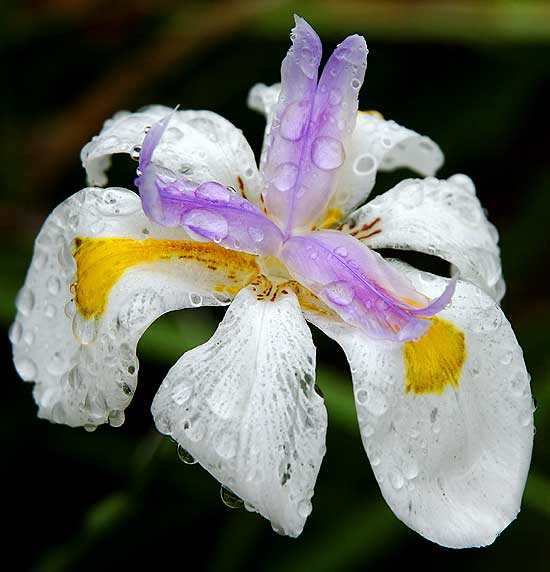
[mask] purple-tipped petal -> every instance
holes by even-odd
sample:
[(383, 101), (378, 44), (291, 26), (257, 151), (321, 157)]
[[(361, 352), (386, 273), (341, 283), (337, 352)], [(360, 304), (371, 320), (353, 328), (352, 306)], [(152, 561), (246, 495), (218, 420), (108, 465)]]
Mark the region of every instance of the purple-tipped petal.
[(321, 230), (305, 236), (294, 236), (286, 242), (281, 253), (281, 257), (293, 277), (315, 293), (345, 321), (361, 329), (371, 337), (399, 341), (405, 341), (419, 338), (431, 324), (427, 318), (443, 309), (450, 301), (456, 281), (452, 281), (440, 297), (430, 303), (428, 299), (413, 288), (410, 282), (379, 255), (354, 238), (337, 231)]
[[(333, 192), (339, 167), (344, 163), (346, 143), (355, 125), (358, 105), (357, 97), (365, 75), (367, 50), (364, 39), (359, 36), (350, 36), (339, 45), (328, 60), (317, 88), (309, 82), (303, 85), (300, 100), (288, 96), (288, 84), (293, 80), (283, 73), (281, 93), (277, 110), (272, 124), (263, 171), (267, 182), (266, 203), (269, 214), (289, 236), (294, 231), (308, 230), (315, 224), (328, 203)], [(294, 46), (285, 59), (283, 71), (286, 63), (297, 50)], [(299, 40), (296, 34), (295, 43)]]

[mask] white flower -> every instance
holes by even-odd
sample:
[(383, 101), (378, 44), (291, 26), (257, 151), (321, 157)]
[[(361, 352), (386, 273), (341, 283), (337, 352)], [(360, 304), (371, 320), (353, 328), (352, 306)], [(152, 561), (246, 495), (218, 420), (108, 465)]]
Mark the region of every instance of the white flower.
[[(37, 239), (26, 282), (17, 299), (17, 317), (10, 331), (17, 371), (25, 381), (33, 381), (40, 417), (74, 426), (121, 425), (136, 387), (138, 366), (135, 350), (140, 336), (157, 317), (174, 309), (231, 303), (212, 340), (184, 354), (166, 376), (151, 407), (158, 430), (175, 438), (205, 469), (286, 535), (298, 536), (311, 510), (311, 497), (324, 452), (327, 417), (323, 400), (314, 390), (315, 350), (306, 319), (340, 344), (349, 360), (362, 439), (385, 500), (402, 521), (436, 543), (454, 547), (489, 545), (518, 513), (530, 459), (533, 436), (533, 405), (521, 350), (498, 304), (504, 292), (496, 233), (480, 206), (471, 179), (461, 174), (442, 181), (432, 177), (444, 158), (434, 142), (373, 113), (357, 113), (357, 96), (366, 66), (366, 47), (362, 38), (351, 36), (336, 49), (317, 84), (320, 44), (312, 28), (298, 18), (291, 50), (283, 63), (282, 86), (254, 86), (248, 104), (268, 118), (260, 171), (242, 133), (220, 116), (206, 111), (176, 111), (159, 106), (117, 114), (81, 152), (91, 185), (105, 185), (110, 154), (128, 153), (140, 159), (137, 183), (141, 196), (127, 189), (88, 187), (65, 200), (47, 219)], [(370, 249), (388, 247), (436, 254), (452, 264), (454, 280), (425, 273), (397, 261), (385, 261)], [(377, 170), (408, 166), (428, 178), (406, 180), (357, 210), (372, 190)]]

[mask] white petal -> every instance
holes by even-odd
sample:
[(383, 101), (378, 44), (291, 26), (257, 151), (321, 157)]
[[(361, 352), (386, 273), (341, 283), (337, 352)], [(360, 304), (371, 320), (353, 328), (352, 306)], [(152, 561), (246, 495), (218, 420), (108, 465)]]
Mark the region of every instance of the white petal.
[[(533, 437), (533, 406), (527, 373), (521, 351), (510, 325), (499, 308), (486, 294), (470, 283), (459, 281), (451, 305), (438, 316), (454, 324), (465, 333), (467, 355), (457, 391), (448, 385), (441, 395), (433, 393), (417, 394), (405, 392), (405, 370), (402, 345), (389, 342), (382, 344), (335, 323), (314, 321), (328, 334), (342, 345), (350, 362), (362, 439), (385, 500), (401, 520), (427, 538), (447, 547), (463, 547), (487, 545), (514, 519), (519, 511), (531, 456)], [(447, 280), (400, 265), (415, 285), (429, 296), (434, 296), (445, 287)]]
[(261, 157), (261, 166), (265, 162), (268, 149), (266, 142), (268, 141), (275, 111), (277, 105), (281, 87), (280, 82), (267, 87), (265, 84), (260, 83), (253, 86), (249, 92), (247, 104), (250, 108), (266, 116), (266, 126), (264, 134)]
[(365, 201), (373, 188), (378, 170), (386, 171), (401, 167), (408, 167), (423, 175), (433, 175), (443, 163), (443, 155), (437, 144), (427, 137), (401, 126), (393, 121), (387, 121), (373, 114), (367, 113), (359, 113), (356, 126), (346, 150), (346, 160), (341, 169), (337, 192), (331, 204), (332, 208), (337, 208), (346, 213)]
[(155, 225), (143, 213), (139, 197), (133, 192), (123, 189), (89, 189), (80, 191), (59, 205), (47, 219), (37, 238), (30, 268), (24, 285), (17, 298), (17, 316), (11, 330), (15, 364), (18, 372), (24, 381), (35, 381), (34, 395), (39, 407), (39, 417), (74, 426), (85, 425), (91, 428), (108, 420), (117, 425), (123, 421), (123, 411), (129, 403), (136, 387), (138, 364), (135, 353), (136, 344), (144, 330), (159, 316), (171, 310), (200, 305), (217, 305), (230, 301), (213, 293), (212, 287), (205, 287), (209, 270), (178, 260), (153, 261), (129, 267), (110, 290), (106, 307), (100, 318), (84, 319), (76, 307), (74, 286), (76, 267), (73, 251), (75, 237), (121, 237), (139, 239), (149, 238), (183, 240), (188, 239), (182, 229), (169, 229)]
[(152, 411), (159, 431), (170, 435), (219, 481), (244, 500), (249, 510), (255, 510), (270, 520), (275, 530), (290, 536), (299, 535), (312, 508), (310, 500), (324, 451), (327, 420), (323, 399), (314, 391), (315, 351), (310, 332), (303, 318), (295, 295), (290, 293), (275, 300), (258, 300), (250, 286), (237, 295), (212, 339), (205, 344), (186, 353), (170, 371), (154, 400)]
[[(259, 195), (261, 188), (261, 180), (252, 151), (242, 132), (221, 116), (209, 111), (186, 110), (174, 113), (169, 126), (154, 154), (154, 159), (159, 165), (199, 183), (214, 181), (234, 188), (246, 198), (259, 205)], [(89, 184), (104, 186), (107, 182), (106, 171), (110, 164), (110, 155), (117, 153), (128, 153), (135, 158), (139, 152), (147, 128), (173, 111), (165, 106), (151, 106), (136, 113), (120, 112), (106, 122), (100, 134), (83, 147), (81, 154), (82, 163), (87, 172)]]
[[(371, 248), (390, 248), (414, 250), (441, 257), (456, 266), (462, 279), (469, 280), (484, 290), (498, 302), (504, 293), (497, 232), (494, 226), (489, 222), (475, 193), (473, 182), (466, 175), (455, 175), (446, 181), (433, 178), (404, 180), (390, 190), (377, 197), (350, 215), (343, 230), (352, 233)], [(360, 231), (366, 224), (368, 230)]]

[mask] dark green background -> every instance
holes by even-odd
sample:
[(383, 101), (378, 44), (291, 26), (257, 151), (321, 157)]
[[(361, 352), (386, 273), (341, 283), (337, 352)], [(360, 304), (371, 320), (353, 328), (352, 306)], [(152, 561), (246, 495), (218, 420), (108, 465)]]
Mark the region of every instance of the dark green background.
[[(489, 549), (456, 551), (440, 548), (404, 527), (384, 504), (359, 440), (347, 366), (340, 349), (315, 331), (319, 365), (318, 382), (325, 394), (329, 417), (328, 450), (317, 482), (313, 512), (299, 540), (276, 536), (264, 518), (222, 505), (218, 483), (197, 465), (188, 467), (178, 460), (174, 444), (156, 433), (149, 410), (152, 397), (170, 366), (184, 351), (208, 339), (223, 313), (206, 308), (160, 318), (140, 341), (140, 387), (121, 429), (102, 427), (92, 434), (37, 420), (30, 386), (20, 382), (13, 368), (7, 335), (2, 336), (3, 394), (0, 404), (3, 501), (2, 568), (46, 572), (119, 571), (142, 567), (226, 571), (358, 571), (374, 567), (391, 570), (418, 565), (423, 570), (543, 570), (549, 553), (550, 479), (546, 444), (550, 438), (550, 362), (548, 323), (550, 319), (547, 276), (550, 197), (549, 133), (546, 113), (550, 96), (550, 10), (548, 2), (223, 2), (39, 0), (4, 4), (0, 30), (3, 84), (0, 95), (0, 205), (2, 284), (0, 291), (0, 316), (5, 332), (14, 316), (14, 296), (23, 281), (35, 236), (48, 213), (65, 198), (86, 185), (78, 151), (112, 112), (153, 103), (214, 110), (241, 127), (259, 153), (264, 120), (246, 108), (246, 94), (252, 83), (278, 81), (280, 62), (286, 51), (293, 10), (307, 18), (323, 38), (326, 55), (346, 34), (359, 33), (366, 36), (370, 51), (366, 82), (361, 94), (361, 108), (380, 110), (384, 115), (434, 138), (447, 154), (441, 177), (464, 171), (474, 179), (481, 200), (501, 235), (502, 257), (508, 292), (502, 304), (523, 348), (538, 403), (533, 463), (520, 516)], [(125, 157), (116, 159), (111, 184), (129, 187), (135, 164)], [(421, 255), (406, 258), (423, 268), (447, 271), (440, 262)], [(379, 177), (376, 192), (382, 191), (410, 173), (403, 171)]]

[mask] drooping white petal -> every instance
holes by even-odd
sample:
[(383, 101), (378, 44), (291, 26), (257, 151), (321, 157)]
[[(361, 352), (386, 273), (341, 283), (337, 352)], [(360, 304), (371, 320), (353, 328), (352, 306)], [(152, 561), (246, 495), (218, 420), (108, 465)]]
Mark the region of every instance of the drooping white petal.
[[(154, 154), (153, 160), (161, 166), (198, 183), (213, 181), (232, 187), (252, 202), (259, 204), (261, 181), (253, 153), (242, 132), (221, 116), (209, 111), (184, 110), (174, 112), (169, 126)], [(147, 129), (173, 111), (167, 107), (158, 105), (145, 108), (137, 113), (119, 112), (113, 118), (106, 121), (101, 132), (83, 147), (81, 154), (82, 163), (87, 172), (89, 184), (104, 186), (107, 182), (106, 171), (110, 165), (110, 155), (117, 153), (127, 153), (137, 158)]]
[(401, 167), (408, 167), (424, 176), (433, 175), (443, 164), (443, 154), (437, 144), (430, 139), (402, 126), (391, 120), (385, 120), (375, 114), (359, 112), (356, 126), (346, 150), (346, 159), (341, 169), (337, 191), (330, 206), (346, 213), (365, 201), (373, 188), (378, 170), (386, 171)]
[[(457, 388), (448, 385), (441, 394), (407, 392), (405, 386), (406, 369), (402, 344), (382, 343), (369, 339), (344, 325), (310, 316), (314, 322), (343, 347), (350, 363), (362, 440), (384, 497), (397, 516), (409, 526), (427, 538), (447, 547), (487, 546), (515, 518), (519, 510), (531, 456), (533, 437), (533, 406), (527, 373), (521, 351), (510, 325), (500, 309), (489, 296), (470, 283), (459, 281), (451, 305), (438, 315), (464, 332), (466, 343), (466, 357)], [(419, 289), (431, 297), (444, 288), (447, 280), (399, 264), (401, 268)]]
[(447, 180), (438, 180), (434, 178), (404, 180), (390, 190), (378, 196), (349, 216), (343, 230), (353, 234), (371, 248), (390, 248), (414, 250), (441, 257), (456, 266), (462, 279), (469, 280), (481, 288), (499, 302), (504, 292), (498, 243), (498, 234), (494, 226), (489, 222), (475, 193), (473, 182), (466, 175), (455, 175)]
[[(182, 229), (165, 228), (154, 224), (143, 213), (139, 197), (131, 191), (116, 188), (104, 189), (88, 188), (75, 194), (58, 206), (48, 218), (37, 238), (30, 268), (24, 285), (17, 298), (17, 315), (10, 332), (17, 371), (24, 380), (35, 382), (34, 396), (39, 406), (39, 416), (55, 422), (93, 427), (109, 420), (114, 426), (122, 423), (124, 410), (130, 401), (136, 386), (138, 365), (135, 353), (137, 341), (150, 323), (167, 311), (194, 306), (227, 304), (230, 298), (214, 292), (214, 286), (220, 279), (220, 273), (209, 268), (199, 260), (203, 254), (183, 250), (182, 244), (197, 244), (200, 251), (209, 246), (191, 242)], [(80, 275), (75, 259), (77, 241), (91, 246), (87, 256), (81, 255)], [(216, 252), (229, 253), (217, 245), (211, 246)], [(212, 265), (213, 254), (207, 252), (208, 264)], [(164, 255), (162, 250), (167, 244), (172, 249)]]
[(282, 294), (273, 302), (270, 296), (260, 301), (251, 286), (239, 292), (230, 306), (224, 319), (209, 342), (184, 354), (170, 371), (155, 398), (152, 409), (157, 427), (161, 432), (170, 435), (223, 484), (244, 500), (248, 509), (256, 511), (270, 520), (276, 531), (291, 536), (298, 536), (311, 510), (311, 496), (324, 451), (327, 420), (323, 399), (314, 391), (315, 351), (310, 332), (303, 318), (294, 293)]

